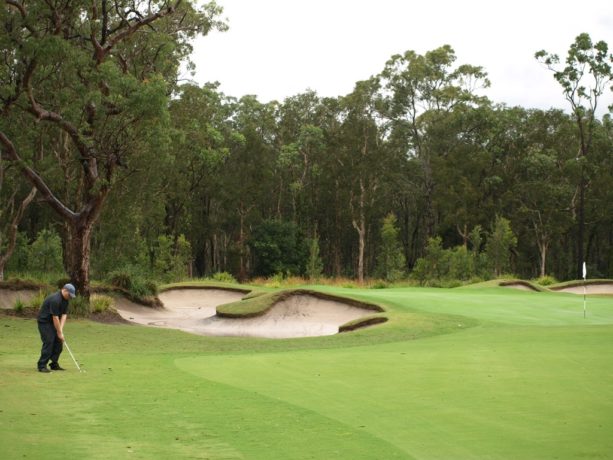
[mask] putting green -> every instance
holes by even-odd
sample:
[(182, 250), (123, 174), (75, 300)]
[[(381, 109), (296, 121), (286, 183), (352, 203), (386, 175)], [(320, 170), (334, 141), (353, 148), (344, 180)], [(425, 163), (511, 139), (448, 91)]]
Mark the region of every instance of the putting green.
[(613, 450), (613, 306), (611, 298), (588, 298), (588, 318), (583, 320), (582, 299), (570, 294), (534, 293), (503, 289), (407, 289), (367, 290), (326, 288), (327, 293), (344, 294), (385, 305), (390, 319), (386, 324), (346, 334), (315, 338), (279, 340), (195, 336), (177, 331), (70, 321), (65, 331), (72, 349), (88, 373), (79, 375), (66, 352), (61, 361), (68, 371), (42, 375), (33, 370), (41, 345), (34, 321), (0, 315), (0, 443), (3, 459), (108, 458), (311, 459), (450, 459), (554, 459), (607, 458)]

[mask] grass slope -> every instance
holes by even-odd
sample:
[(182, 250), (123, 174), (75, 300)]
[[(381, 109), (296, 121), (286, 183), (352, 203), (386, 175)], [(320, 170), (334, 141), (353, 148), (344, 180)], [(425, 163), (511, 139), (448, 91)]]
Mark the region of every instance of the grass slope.
[(65, 331), (72, 349), (88, 373), (78, 374), (66, 353), (61, 360), (68, 371), (44, 376), (33, 371), (41, 345), (34, 321), (0, 315), (0, 443), (3, 459), (108, 458), (311, 459), (442, 459), (446, 458), (537, 459), (607, 458), (613, 450), (613, 352), (613, 307), (609, 299), (595, 298), (588, 301), (588, 319), (583, 321), (581, 301), (569, 294), (535, 293), (499, 288), (449, 290), (416, 288), (376, 290), (321, 288), (330, 294), (345, 295), (384, 306), (390, 321), (375, 327), (329, 337), (282, 340), (200, 337), (175, 331), (124, 325), (112, 326), (82, 320), (69, 322)]

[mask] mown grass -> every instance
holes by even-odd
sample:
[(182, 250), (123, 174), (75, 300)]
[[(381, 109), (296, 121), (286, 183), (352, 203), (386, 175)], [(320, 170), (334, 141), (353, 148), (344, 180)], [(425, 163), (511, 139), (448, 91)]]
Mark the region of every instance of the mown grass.
[(68, 321), (65, 332), (71, 348), (87, 373), (79, 374), (65, 355), (61, 363), (70, 370), (41, 376), (34, 369), (41, 343), (33, 320), (0, 316), (0, 443), (3, 459), (107, 458), (312, 459), (471, 459), (562, 459), (607, 458), (613, 450), (613, 353), (613, 307), (609, 299), (595, 298), (588, 300), (588, 317), (584, 321), (581, 300), (569, 294), (526, 292), (500, 288), (446, 289), (401, 288), (375, 290), (319, 286), (318, 290), (383, 305), (390, 321), (373, 327), (329, 337), (280, 340), (202, 337), (170, 330), (124, 325), (111, 326), (84, 320)]

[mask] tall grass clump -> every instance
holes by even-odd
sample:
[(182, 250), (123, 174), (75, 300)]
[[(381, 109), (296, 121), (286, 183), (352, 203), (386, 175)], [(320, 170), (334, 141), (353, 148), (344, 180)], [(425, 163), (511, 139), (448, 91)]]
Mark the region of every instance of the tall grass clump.
[(127, 265), (119, 269), (107, 274), (107, 282), (113, 286), (124, 290), (133, 296), (139, 298), (156, 295), (157, 291), (157, 287), (156, 284), (145, 279), (141, 272), (137, 268)]
[(14, 307), (14, 311), (19, 314), (21, 314), (24, 310), (26, 306), (24, 302), (19, 298), (18, 297), (15, 301)]
[(559, 283), (559, 282), (555, 277), (547, 275), (536, 278), (532, 280), (533, 282), (542, 286), (548, 286), (553, 285)]
[(235, 279), (233, 275), (227, 272), (215, 272), (210, 278), (211, 280), (219, 282), (229, 283), (236, 284), (238, 283), (236, 279)]
[(105, 295), (95, 294), (90, 297), (90, 311), (95, 314), (102, 313), (109, 311), (114, 311), (114, 298)]

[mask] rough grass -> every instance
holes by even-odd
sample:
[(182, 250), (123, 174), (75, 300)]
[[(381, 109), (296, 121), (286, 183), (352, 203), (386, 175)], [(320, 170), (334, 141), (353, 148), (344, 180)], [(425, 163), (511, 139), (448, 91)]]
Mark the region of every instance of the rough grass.
[(382, 307), (373, 303), (365, 302), (350, 297), (333, 295), (310, 289), (293, 289), (267, 293), (262, 293), (258, 295), (245, 298), (239, 301), (223, 305), (217, 307), (217, 315), (222, 317), (233, 318), (245, 318), (261, 316), (271, 309), (275, 304), (295, 295), (307, 295), (319, 298), (325, 300), (340, 302), (356, 307), (380, 312), (385, 310)]

